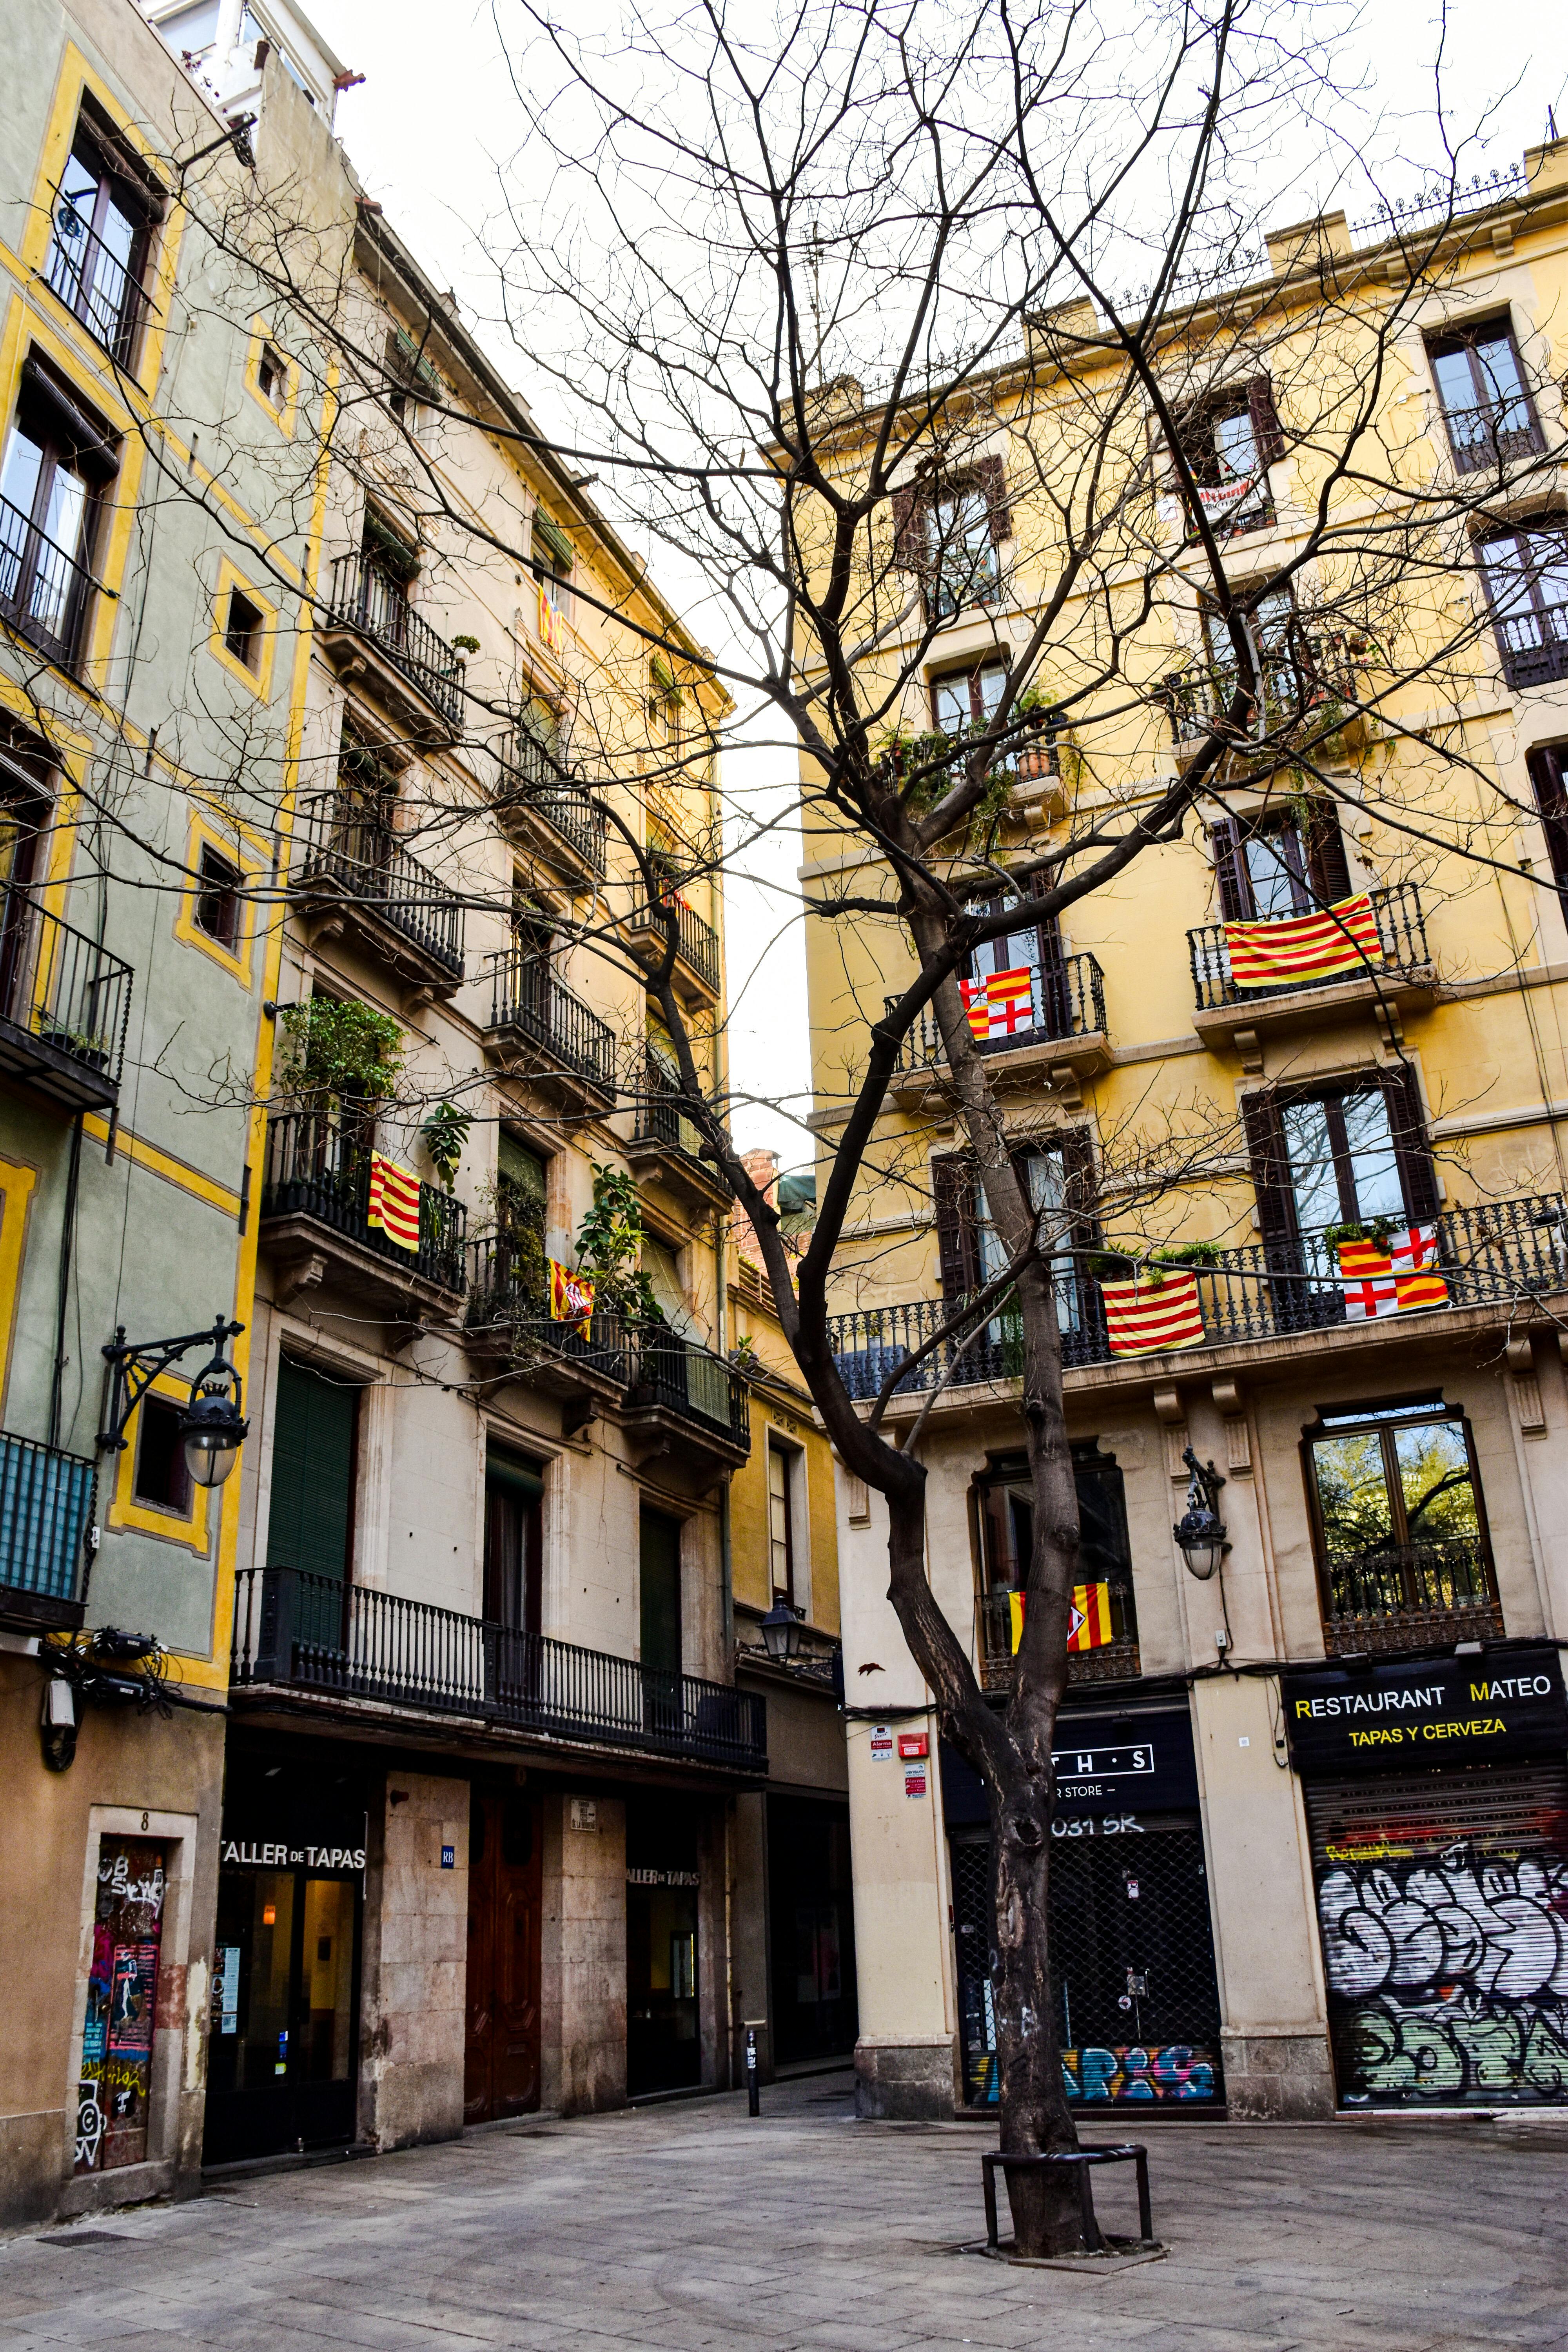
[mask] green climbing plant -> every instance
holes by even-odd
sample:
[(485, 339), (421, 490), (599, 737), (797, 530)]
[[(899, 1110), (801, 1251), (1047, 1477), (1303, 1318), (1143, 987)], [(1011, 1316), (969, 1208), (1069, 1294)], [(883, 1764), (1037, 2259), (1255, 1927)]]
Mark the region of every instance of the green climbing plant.
[(284, 1089), (308, 1105), (321, 1105), (335, 1097), (355, 1097), (366, 1101), (381, 1101), (394, 1094), (405, 1065), (405, 1035), (397, 1020), (357, 1002), (317, 995), (279, 1013), (287, 1041), (279, 1076)]
[(593, 1201), (580, 1223), (575, 1240), (578, 1270), (595, 1276), (595, 1306), (638, 1320), (663, 1321), (648, 1276), (639, 1265), (645, 1232), (634, 1178), (606, 1164), (592, 1163)]
[(449, 1100), (444, 1100), (428, 1114), (420, 1134), (446, 1192), (450, 1194), (454, 1188), (454, 1180), (471, 1130), (472, 1116)]

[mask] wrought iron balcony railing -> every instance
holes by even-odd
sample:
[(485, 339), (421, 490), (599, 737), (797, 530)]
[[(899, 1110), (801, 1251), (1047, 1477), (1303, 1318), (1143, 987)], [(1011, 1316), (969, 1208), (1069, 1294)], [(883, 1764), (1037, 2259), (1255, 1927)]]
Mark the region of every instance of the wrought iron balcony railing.
[(466, 1206), (433, 1185), (419, 1183), (417, 1249), (404, 1248), (381, 1227), (369, 1223), (374, 1132), (342, 1112), (282, 1113), (269, 1119), (261, 1218), (302, 1217), (344, 1236), (405, 1273), (457, 1294), (464, 1290), (466, 1276)]
[(489, 1028), (492, 1032), (517, 1029), (595, 1087), (610, 1103), (616, 1098), (615, 1031), (555, 975), (546, 954), (519, 944), (489, 959), (492, 990)]
[[(1289, 1241), (1194, 1255), (1193, 1268), (1206, 1346), (1269, 1342), (1347, 1323), (1346, 1289), (1334, 1244), (1318, 1232)], [(1451, 1308), (1514, 1305), (1568, 1288), (1568, 1204), (1560, 1194), (1453, 1208), (1436, 1217), (1437, 1265)], [(876, 1397), (886, 1379), (934, 1336), (953, 1308), (942, 1299), (930, 1299), (856, 1311), (829, 1319), (830, 1342), (848, 1393), (862, 1402)], [(946, 1339), (896, 1384), (898, 1393), (1010, 1380), (1021, 1372), (1021, 1328), (1016, 1312), (1004, 1308), (982, 1321), (970, 1338)], [(1058, 1294), (1065, 1362), (1070, 1368), (1112, 1360), (1097, 1284), (1082, 1276), (1064, 1276)]]
[[(1357, 697), (1358, 667), (1350, 641), (1338, 633), (1329, 636), (1295, 639), (1286, 646), (1264, 648), (1261, 660), (1263, 690), (1262, 730), (1272, 738), (1300, 730), (1319, 738), (1344, 722)], [(1170, 712), (1173, 734), (1179, 746), (1225, 723), (1238, 684), (1235, 665), (1221, 662), (1169, 673), (1161, 696)], [(1247, 734), (1259, 731), (1256, 716)]]
[(328, 620), (356, 629), (374, 643), (395, 668), (413, 684), (454, 730), (461, 727), (464, 662), (411, 605), (405, 585), (363, 551), (341, 556), (332, 565)]
[(300, 879), (311, 885), (326, 880), (364, 905), (458, 980), (463, 976), (463, 903), (401, 841), (386, 818), (384, 804), (351, 786), (315, 797), (307, 803), (304, 856)]
[(77, 658), (92, 578), (81, 562), (42, 532), (26, 513), (0, 498), (0, 616), (58, 666), (69, 669)]
[[(978, 1647), (983, 1688), (994, 1691), (1010, 1689), (1016, 1673), (1012, 1637), (1011, 1592), (1003, 1588), (977, 1595)], [(1139, 1645), (1135, 1634), (1128, 1634), (1085, 1652), (1068, 1654), (1068, 1685), (1134, 1679), (1140, 1673)]]
[(673, 911), (676, 919), (678, 957), (709, 990), (717, 994), (722, 982), (720, 943), (717, 932), (671, 889), (649, 904), (643, 919), (662, 940), (666, 937), (665, 915)]
[[(1031, 968), (1031, 1019), (1014, 1030), (977, 1044), (982, 1054), (1007, 1053), (1039, 1044), (1105, 1034), (1106, 1025), (1103, 972), (1095, 956), (1088, 951), (1050, 960)], [(945, 1052), (935, 1015), (929, 1009), (921, 1013), (901, 1046), (897, 1067), (908, 1071), (934, 1068), (945, 1063)], [(884, 1000), (885, 1013), (892, 1013), (899, 1000), (889, 997)]]
[(1331, 986), (1369, 971), (1410, 974), (1429, 965), (1423, 907), (1417, 886), (1407, 883), (1373, 890), (1370, 894), (1382, 954), (1382, 962), (1369, 967), (1362, 964), (1317, 978), (1292, 978), (1272, 987), (1238, 989), (1233, 981), (1226, 925), (1217, 923), (1191, 929), (1187, 934), (1196, 1009), (1201, 1012)]
[(1331, 1656), (1420, 1643), (1445, 1644), (1459, 1640), (1502, 1638), (1504, 1626), (1490, 1563), (1483, 1545), (1477, 1540), (1447, 1540), (1378, 1548), (1352, 1555), (1329, 1556), (1323, 1576), (1325, 1643)]
[[(645, 1064), (644, 1090), (637, 1105), (634, 1140), (658, 1144), (683, 1153), (688, 1159), (700, 1162), (703, 1141), (701, 1131), (684, 1109), (680, 1090), (666, 1075), (656, 1059), (649, 1055)], [(715, 1181), (717, 1172), (710, 1162), (703, 1164)]]
[(501, 814), (513, 805), (540, 816), (594, 872), (603, 876), (607, 870), (607, 821), (605, 809), (552, 758), (543, 746), (521, 730), (496, 749), (499, 774), (495, 798)]
[(577, 1742), (603, 1744), (756, 1773), (766, 1771), (766, 1705), (759, 1695), (595, 1651), (377, 1590), (288, 1568), (269, 1567), (237, 1571), (230, 1682), (237, 1686), (282, 1685), (339, 1698), (373, 1700), (435, 1717), (454, 1717)]
[(1460, 474), (1498, 467), (1544, 450), (1544, 438), (1529, 401), (1517, 397), (1458, 409), (1443, 410), (1457, 469)]
[[(121, 1080), (132, 982), (132, 969), (18, 890), (0, 893), (0, 1032), (9, 1030), (17, 1041), (36, 1039), (95, 1081), (87, 1091), (111, 1100)], [(16, 1061), (0, 1034), (0, 1063)]]
[(48, 1612), (37, 1604), (76, 1605), (82, 1599), (87, 1560), (86, 1539), (93, 1512), (97, 1474), (96, 1463), (38, 1442), (0, 1433), (0, 1615), (20, 1595), (25, 1611), (30, 1602), (41, 1616)]
[(1496, 611), (1494, 620), (1505, 679), (1511, 690), (1519, 691), (1568, 678), (1568, 602), (1543, 603), (1510, 613)]
[(129, 364), (138, 327), (147, 309), (147, 295), (124, 258), (115, 253), (91, 227), (88, 216), (58, 189), (52, 237), (44, 274), (47, 285), (121, 366)]

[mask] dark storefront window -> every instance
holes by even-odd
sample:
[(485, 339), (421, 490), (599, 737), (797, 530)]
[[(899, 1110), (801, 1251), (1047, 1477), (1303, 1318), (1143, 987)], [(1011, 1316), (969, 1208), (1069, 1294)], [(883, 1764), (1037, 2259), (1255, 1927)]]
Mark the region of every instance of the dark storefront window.
[(663, 1794), (628, 1800), (626, 1827), (627, 2035), (627, 2086), (630, 2096), (696, 2085), (703, 2079), (699, 2009), (699, 1939), (700, 1844), (696, 1813), (678, 1798)]
[(773, 2053), (776, 2063), (852, 2052), (858, 2032), (848, 1808), (770, 1795), (767, 1802)]
[(1324, 1414), (1304, 1440), (1310, 1501), (1319, 1542), (1325, 1626), (1330, 1650), (1408, 1646), (1415, 1641), (1500, 1636), (1502, 1630), (1469, 1426), (1463, 1412), (1431, 1402)]

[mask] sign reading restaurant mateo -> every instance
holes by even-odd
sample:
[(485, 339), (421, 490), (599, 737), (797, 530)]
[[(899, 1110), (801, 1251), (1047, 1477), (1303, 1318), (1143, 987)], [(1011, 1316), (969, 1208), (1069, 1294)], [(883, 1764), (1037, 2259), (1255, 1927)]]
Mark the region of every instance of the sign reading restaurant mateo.
[(1284, 1673), (1281, 1686), (1292, 1760), (1299, 1770), (1353, 1771), (1391, 1766), (1456, 1765), (1568, 1747), (1568, 1716), (1561, 1659), (1556, 1648), (1543, 1646), (1451, 1656), (1417, 1664), (1346, 1665)]

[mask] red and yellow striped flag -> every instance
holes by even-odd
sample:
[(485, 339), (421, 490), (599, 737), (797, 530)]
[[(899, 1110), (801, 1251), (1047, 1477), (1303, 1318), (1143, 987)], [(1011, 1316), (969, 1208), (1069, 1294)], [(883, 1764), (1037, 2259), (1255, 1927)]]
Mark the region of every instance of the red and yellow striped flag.
[(398, 1246), (411, 1252), (418, 1251), (420, 1181), (415, 1173), (373, 1151), (371, 1159), (367, 1223), (381, 1230)]
[(1202, 1345), (1205, 1336), (1199, 1306), (1195, 1273), (1166, 1273), (1156, 1286), (1147, 1273), (1125, 1281), (1101, 1283), (1111, 1355), (1136, 1356)]
[[(1112, 1641), (1110, 1586), (1103, 1581), (1074, 1587), (1070, 1598), (1068, 1638), (1067, 1647), (1069, 1653), (1083, 1653)], [(1008, 1594), (1012, 1653), (1016, 1654), (1021, 1643), (1026, 1596), (1019, 1591)]]
[(575, 1324), (584, 1340), (591, 1339), (595, 1296), (595, 1278), (590, 1275), (572, 1272), (552, 1258), (548, 1260), (550, 1285), (550, 1314), (552, 1318)]
[(1272, 988), (1324, 978), (1381, 963), (1383, 952), (1369, 894), (1362, 893), (1313, 915), (1285, 920), (1226, 923), (1225, 927), (1233, 983), (1239, 990)]

